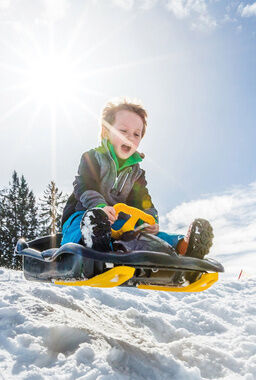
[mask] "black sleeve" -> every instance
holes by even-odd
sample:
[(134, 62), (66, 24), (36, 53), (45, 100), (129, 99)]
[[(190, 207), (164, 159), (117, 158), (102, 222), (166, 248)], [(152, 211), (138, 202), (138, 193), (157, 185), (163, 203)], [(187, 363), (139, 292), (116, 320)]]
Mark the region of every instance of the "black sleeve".
[(73, 182), (75, 198), (83, 204), (87, 208), (95, 207), (96, 205), (104, 203), (107, 204), (104, 198), (100, 192), (100, 177), (99, 175), (100, 171), (99, 164), (94, 155), (94, 150), (91, 151), (84, 153), (81, 158), (80, 164), (78, 170), (78, 174), (75, 178), (75, 181)]
[(130, 206), (135, 207), (151, 215), (152, 215), (155, 219), (158, 224), (158, 213), (154, 206), (152, 202), (151, 197), (146, 186), (147, 182), (145, 178), (145, 172), (144, 169), (141, 175), (137, 181), (135, 182), (133, 187), (127, 199), (126, 203)]

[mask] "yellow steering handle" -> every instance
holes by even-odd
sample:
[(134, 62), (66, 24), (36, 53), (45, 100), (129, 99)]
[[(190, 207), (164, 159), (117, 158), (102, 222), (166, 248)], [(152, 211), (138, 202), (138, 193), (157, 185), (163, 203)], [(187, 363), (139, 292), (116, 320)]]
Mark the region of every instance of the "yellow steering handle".
[(114, 239), (118, 239), (123, 233), (134, 229), (135, 225), (139, 219), (140, 219), (147, 223), (151, 225), (155, 224), (155, 220), (153, 216), (145, 213), (145, 212), (134, 207), (132, 207), (122, 203), (118, 203), (113, 206), (117, 214), (121, 212), (123, 212), (131, 216), (124, 224), (119, 230), (113, 230), (112, 228), (112, 236)]

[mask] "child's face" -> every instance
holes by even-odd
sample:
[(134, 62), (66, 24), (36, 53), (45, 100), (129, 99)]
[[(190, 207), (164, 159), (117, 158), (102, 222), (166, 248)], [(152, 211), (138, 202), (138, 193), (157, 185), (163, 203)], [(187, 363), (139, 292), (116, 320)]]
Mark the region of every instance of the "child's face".
[(128, 159), (131, 155), (135, 153), (137, 149), (142, 138), (143, 122), (139, 115), (133, 112), (125, 110), (121, 110), (116, 113), (115, 117), (115, 121), (112, 127), (108, 133), (109, 140), (114, 147), (115, 152), (120, 159)]

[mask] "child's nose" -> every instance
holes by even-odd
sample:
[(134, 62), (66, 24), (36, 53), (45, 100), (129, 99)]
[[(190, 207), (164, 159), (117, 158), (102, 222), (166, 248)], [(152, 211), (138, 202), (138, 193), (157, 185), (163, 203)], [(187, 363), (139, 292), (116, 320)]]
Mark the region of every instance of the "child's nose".
[(135, 139), (133, 135), (128, 135), (128, 140), (132, 145), (134, 143)]

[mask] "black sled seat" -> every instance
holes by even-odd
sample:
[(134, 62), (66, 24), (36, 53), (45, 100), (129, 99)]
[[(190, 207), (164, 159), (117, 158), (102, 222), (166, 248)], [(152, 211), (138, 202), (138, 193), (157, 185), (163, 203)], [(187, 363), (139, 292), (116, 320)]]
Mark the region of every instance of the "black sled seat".
[[(223, 266), (215, 260), (194, 258), (178, 255), (174, 249), (166, 243), (164, 245), (151, 238), (147, 246), (143, 238), (127, 251), (117, 248), (113, 251), (107, 252), (100, 252), (75, 243), (70, 243), (60, 246), (62, 234), (57, 234), (38, 238), (30, 242), (20, 239), (15, 247), (15, 254), (23, 256), (23, 270), (26, 280), (51, 282), (62, 285), (79, 285), (103, 287), (111, 287), (120, 285), (127, 286), (136, 286), (142, 289), (149, 289), (173, 291), (200, 291), (206, 289), (218, 280), (218, 272), (224, 272)], [(149, 217), (154, 218), (135, 208), (137, 215), (131, 217), (121, 231), (111, 231), (116, 240), (125, 232), (133, 230), (135, 224), (139, 217), (151, 224), (155, 223)], [(183, 288), (184, 278), (183, 273), (196, 273), (196, 281)], [(133, 208), (120, 204), (115, 205), (117, 213), (121, 211), (134, 213)]]
[[(58, 248), (48, 248), (52, 246), (52, 241), (58, 242), (59, 237), (48, 236), (29, 242), (25, 242), (24, 238), (19, 240), (15, 249), (15, 253), (23, 256), (23, 269), (26, 280), (45, 281), (50, 282), (54, 279), (60, 279), (65, 280), (70, 279), (77, 280), (88, 279), (103, 273), (109, 269), (109, 267), (122, 266), (132, 267), (137, 270), (156, 273), (156, 271), (171, 271), (175, 272), (180, 271), (217, 272), (224, 272), (223, 266), (216, 261), (211, 259), (203, 260), (195, 258), (179, 256), (173, 250), (169, 253), (163, 252), (142, 250), (124, 253), (123, 251), (111, 252), (101, 252), (73, 243), (68, 243)], [(42, 247), (46, 248), (43, 252), (38, 250)]]
[(62, 235), (63, 234), (59, 233), (55, 235), (44, 236), (26, 243), (25, 239), (19, 239), (15, 249), (15, 254), (23, 256), (23, 272), (26, 280), (51, 282), (54, 279), (58, 278), (62, 279), (91, 277), (95, 275), (103, 272), (103, 262), (101, 265), (93, 260), (88, 260), (80, 254), (79, 244), (70, 243), (67, 245), (75, 246), (67, 249), (60, 246)]

